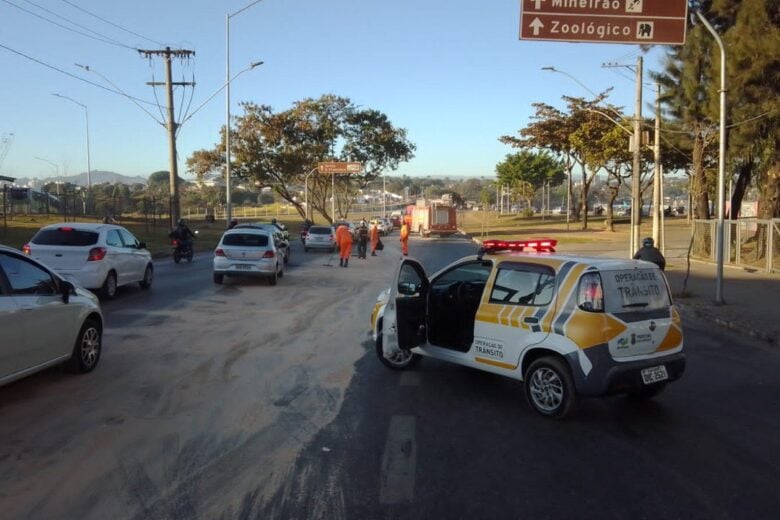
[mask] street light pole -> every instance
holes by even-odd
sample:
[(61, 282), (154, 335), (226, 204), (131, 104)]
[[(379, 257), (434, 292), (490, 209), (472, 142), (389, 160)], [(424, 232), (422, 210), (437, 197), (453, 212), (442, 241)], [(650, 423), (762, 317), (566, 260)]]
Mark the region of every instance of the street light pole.
[(636, 74), (636, 96), (633, 145), (632, 150), (633, 154), (632, 173), (632, 201), (631, 224), (631, 244), (628, 258), (632, 258), (635, 252), (639, 249), (639, 245), (641, 229), (641, 192), (640, 188), (641, 152), (642, 92), (643, 60), (642, 56), (637, 57)]
[(232, 219), (231, 175), (231, 164), (230, 131), (231, 127), (230, 118), (230, 84), (231, 80), (230, 75), (230, 19), (263, 0), (256, 0), (233, 13), (226, 13), (226, 88), (226, 115), (225, 138), (225, 147), (226, 167), (225, 172), (226, 194), (226, 226), (229, 226)]
[(87, 158), (87, 200), (89, 200), (91, 195), (91, 164), (90, 141), (88, 107), (72, 98), (58, 93), (53, 93), (52, 95), (68, 100), (80, 106), (84, 109), (85, 113), (86, 142)]
[(726, 54), (723, 41), (715, 30), (699, 10), (696, 14), (714, 38), (719, 46), (721, 59), (720, 68), (720, 133), (718, 186), (717, 203), (718, 207), (717, 218), (716, 253), (717, 264), (716, 277), (716, 296), (715, 300), (717, 304), (723, 304), (723, 278), (724, 256), (724, 226), (725, 182), (726, 136)]

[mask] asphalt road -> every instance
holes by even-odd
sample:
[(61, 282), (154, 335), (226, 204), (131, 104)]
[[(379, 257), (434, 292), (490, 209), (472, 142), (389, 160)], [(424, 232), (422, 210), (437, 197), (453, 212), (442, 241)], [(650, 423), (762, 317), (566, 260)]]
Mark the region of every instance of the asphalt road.
[[(351, 261), (348, 270), (324, 252), (304, 254), (297, 244), (291, 263), (277, 288), (256, 281), (213, 285), (208, 256), (200, 256), (190, 265), (158, 262), (154, 287), (148, 293), (130, 287), (104, 306), (108, 322), (102, 364), (89, 376), (73, 376), (54, 369), (0, 389), (0, 510), (3, 518), (686, 518), (777, 518), (780, 504), (780, 354), (700, 323), (685, 322), (688, 368), (685, 376), (654, 401), (638, 405), (620, 397), (582, 401), (571, 419), (556, 422), (539, 417), (525, 403), (521, 383), (427, 358), (407, 373), (390, 371), (376, 359), (368, 331), (368, 316), (377, 292), (388, 284), (399, 256), (393, 235), (381, 257)], [(414, 241), (410, 250), (432, 271), (475, 249), (460, 239)]]

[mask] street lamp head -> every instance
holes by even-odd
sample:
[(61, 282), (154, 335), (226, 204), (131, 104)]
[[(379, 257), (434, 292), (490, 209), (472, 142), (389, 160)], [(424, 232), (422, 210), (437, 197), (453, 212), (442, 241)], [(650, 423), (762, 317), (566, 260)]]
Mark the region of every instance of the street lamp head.
[(264, 64), (264, 61), (256, 61), (250, 63), (250, 69), (254, 69), (256, 67), (260, 66)]
[(558, 70), (553, 66), (544, 66), (546, 67), (542, 67), (541, 70), (550, 71), (556, 72)]
[(76, 63), (74, 65), (87, 71), (90, 71), (90, 67), (88, 65), (84, 65)]

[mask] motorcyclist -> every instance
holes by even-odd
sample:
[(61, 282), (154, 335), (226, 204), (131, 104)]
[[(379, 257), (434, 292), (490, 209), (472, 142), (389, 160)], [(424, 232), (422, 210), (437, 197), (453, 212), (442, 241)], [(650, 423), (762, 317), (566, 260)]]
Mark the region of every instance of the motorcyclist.
[(664, 257), (660, 250), (654, 246), (654, 241), (652, 237), (648, 237), (643, 240), (642, 246), (635, 254), (633, 258), (650, 262), (655, 263), (661, 270), (665, 269), (666, 262)]
[(177, 223), (177, 227), (169, 233), (169, 238), (180, 240), (180, 248), (184, 251), (192, 249), (193, 241), (195, 235), (187, 225), (185, 219), (179, 219)]

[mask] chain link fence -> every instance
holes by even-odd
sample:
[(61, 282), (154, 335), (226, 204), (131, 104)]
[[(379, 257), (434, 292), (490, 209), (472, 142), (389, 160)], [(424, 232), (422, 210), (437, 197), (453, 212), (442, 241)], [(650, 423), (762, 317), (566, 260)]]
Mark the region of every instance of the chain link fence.
[[(773, 272), (780, 272), (780, 219), (765, 220), (750, 218), (735, 220), (724, 221), (724, 242), (726, 246), (723, 259), (726, 264), (753, 268)], [(715, 262), (717, 258), (716, 240), (717, 226), (717, 220), (695, 220), (693, 224), (693, 235), (692, 257), (702, 260)]]

